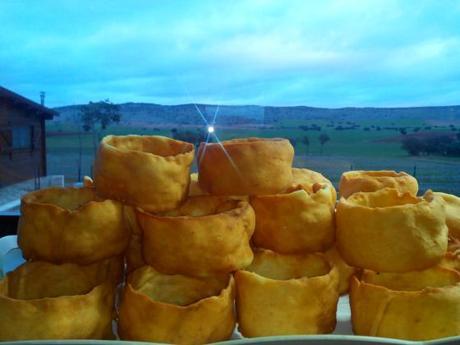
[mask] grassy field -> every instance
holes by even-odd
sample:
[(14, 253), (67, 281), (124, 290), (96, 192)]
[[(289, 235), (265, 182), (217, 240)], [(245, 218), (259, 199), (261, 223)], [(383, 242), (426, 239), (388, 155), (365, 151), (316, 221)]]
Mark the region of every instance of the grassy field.
[[(221, 140), (239, 137), (255, 136), (260, 137), (284, 137), (293, 139), (297, 142), (295, 146), (296, 153), (295, 166), (306, 167), (323, 173), (335, 183), (337, 183), (343, 171), (354, 169), (386, 169), (403, 170), (416, 175), (423, 191), (430, 188), (460, 195), (460, 158), (432, 157), (410, 157), (401, 147), (400, 139), (403, 137), (397, 128), (405, 127), (408, 135), (413, 135), (414, 129), (421, 128), (417, 133), (430, 134), (456, 133), (448, 125), (440, 126), (432, 126), (423, 122), (411, 121), (392, 123), (387, 121), (359, 122), (360, 127), (352, 130), (335, 130), (337, 126), (350, 126), (346, 123), (335, 122), (333, 127), (331, 121), (291, 121), (279, 124), (277, 128), (220, 128), (216, 125), (216, 133)], [(69, 182), (76, 181), (78, 177), (79, 137), (76, 126), (48, 126), (47, 146), (49, 174), (63, 174)], [(100, 133), (101, 137), (108, 134), (134, 134), (171, 136), (171, 129), (114, 126)], [(90, 175), (94, 156), (93, 136), (84, 133), (81, 137), (82, 145), (82, 156), (81, 175)], [(325, 132), (330, 138), (321, 151), (321, 147), (318, 137)], [(299, 126), (313, 126), (321, 126), (321, 130), (303, 130)], [(310, 145), (303, 145), (303, 139), (307, 135)], [(185, 130), (198, 131), (195, 127)]]

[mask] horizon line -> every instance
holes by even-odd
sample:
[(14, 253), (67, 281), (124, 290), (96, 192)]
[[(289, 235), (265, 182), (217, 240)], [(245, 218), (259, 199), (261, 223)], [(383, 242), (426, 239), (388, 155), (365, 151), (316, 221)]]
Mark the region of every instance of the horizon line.
[[(142, 104), (164, 106), (204, 106), (227, 107), (253, 107), (268, 108), (266, 107), (275, 108), (296, 108), (303, 107), (317, 109), (327, 109), (331, 110), (352, 109), (392, 109), (425, 108), (457, 107), (460, 107), (460, 104), (434, 105), (401, 106), (352, 106), (330, 107), (320, 106), (298, 105), (271, 105), (249, 104), (234, 104), (190, 103), (165, 104), (157, 103), (141, 102), (129, 101), (131, 102), (112, 103), (117, 105), (136, 104)], [(88, 104), (72, 104), (59, 106), (49, 107), (52, 109), (77, 106), (83, 106)], [(105, 101), (101, 100), (97, 102)]]

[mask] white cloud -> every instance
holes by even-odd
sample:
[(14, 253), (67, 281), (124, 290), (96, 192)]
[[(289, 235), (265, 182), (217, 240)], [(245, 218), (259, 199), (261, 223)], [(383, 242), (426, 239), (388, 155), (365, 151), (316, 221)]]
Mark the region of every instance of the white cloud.
[[(135, 5), (114, 1), (108, 8), (103, 2), (66, 2), (42, 1), (39, 6), (29, 6), (27, 1), (0, 2), (0, 71), (3, 85), (34, 96), (42, 89), (46, 89), (53, 105), (82, 102), (109, 97), (115, 101), (145, 101), (175, 103), (186, 101), (203, 101), (276, 104), (347, 105), (390, 105), (401, 102), (455, 102), (460, 87), (458, 57), (460, 53), (460, 29), (458, 22), (460, 10), (454, 1), (422, 1), (417, 3), (393, 0), (353, 1), (259, 1), (160, 2), (140, 1)], [(442, 83), (446, 88), (436, 87)]]

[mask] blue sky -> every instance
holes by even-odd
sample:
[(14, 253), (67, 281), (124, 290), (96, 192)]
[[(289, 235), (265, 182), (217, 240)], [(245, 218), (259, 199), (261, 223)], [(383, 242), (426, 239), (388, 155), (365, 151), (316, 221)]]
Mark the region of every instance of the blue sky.
[(115, 102), (150, 102), (168, 104), (199, 102), (228, 104), (303, 105), (332, 107), (351, 106), (410, 106), (460, 104), (460, 1), (373, 0), (361, 1), (157, 1), (97, 1), (1, 0), (0, 5), (0, 84), (37, 101), (40, 90), (47, 91), (47, 105), (54, 106), (85, 103), (108, 98)]

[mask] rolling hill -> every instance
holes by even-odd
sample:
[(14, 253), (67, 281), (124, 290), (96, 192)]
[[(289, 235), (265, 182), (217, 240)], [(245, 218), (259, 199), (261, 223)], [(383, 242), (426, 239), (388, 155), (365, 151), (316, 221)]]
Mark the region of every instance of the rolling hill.
[[(406, 119), (415, 119), (423, 121), (440, 120), (460, 124), (460, 106), (415, 107), (397, 108), (360, 108), (356, 107), (338, 108), (321, 108), (302, 106), (279, 107), (250, 105), (234, 106), (225, 105), (217, 107), (216, 105), (200, 104), (165, 105), (145, 103), (124, 103), (119, 105), (122, 116), (122, 124), (131, 126), (138, 126), (159, 125), (163, 126), (172, 125), (200, 125), (204, 123), (199, 112), (210, 122), (211, 122), (217, 110), (218, 122), (222, 125), (273, 125), (286, 120), (321, 120), (328, 119), (354, 121), (382, 119), (398, 121)], [(52, 121), (54, 122), (77, 122), (82, 104), (54, 108), (61, 114)]]

